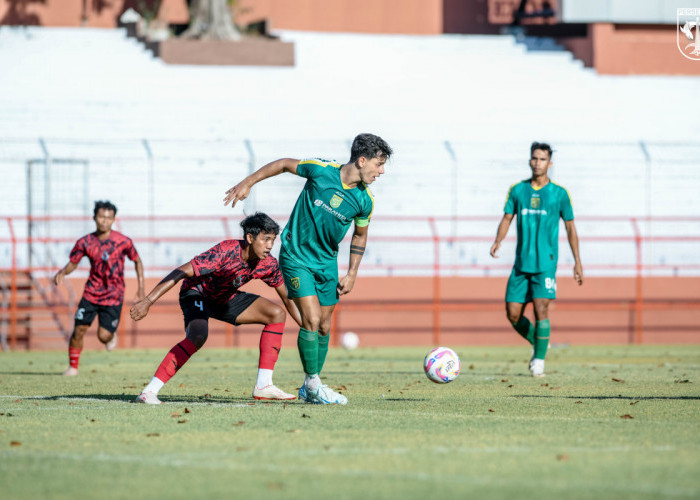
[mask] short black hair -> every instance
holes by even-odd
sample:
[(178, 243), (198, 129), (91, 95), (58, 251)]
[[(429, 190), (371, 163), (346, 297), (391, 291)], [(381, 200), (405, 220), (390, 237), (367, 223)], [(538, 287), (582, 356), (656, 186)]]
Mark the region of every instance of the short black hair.
[(356, 136), (351, 147), (351, 156), (350, 161), (353, 162), (363, 156), (369, 159), (378, 158), (385, 158), (388, 160), (393, 153), (393, 151), (389, 145), (380, 137), (369, 133), (363, 133)]
[(117, 208), (114, 204), (107, 200), (96, 200), (94, 207), (94, 217), (96, 217), (99, 210), (101, 209), (108, 210), (112, 210), (115, 216), (117, 212)]
[(279, 225), (271, 218), (266, 214), (262, 212), (257, 212), (254, 214), (246, 217), (240, 224), (241, 228), (243, 229), (244, 237), (248, 234), (251, 234), (255, 239), (261, 232), (265, 233), (278, 235), (280, 231)]
[(548, 153), (550, 160), (552, 157), (553, 151), (550, 145), (546, 143), (534, 141), (531, 145), (531, 156), (534, 152), (534, 151), (538, 149), (544, 151)]

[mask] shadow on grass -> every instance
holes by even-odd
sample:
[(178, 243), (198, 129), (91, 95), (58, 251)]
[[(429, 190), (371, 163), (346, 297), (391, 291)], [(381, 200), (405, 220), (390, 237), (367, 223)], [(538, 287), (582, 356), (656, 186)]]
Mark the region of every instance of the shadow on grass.
[[(178, 397), (158, 396), (163, 403), (189, 404), (216, 403), (216, 404), (255, 405), (294, 403), (296, 400), (281, 401), (273, 400), (255, 400), (250, 397), (220, 397), (208, 395), (204, 396)], [(66, 400), (99, 401), (112, 401), (132, 403), (138, 393), (130, 394), (67, 394), (48, 396), (27, 396), (22, 399), (53, 401)]]
[(626, 400), (700, 400), (700, 396), (624, 396), (620, 395), (616, 396), (565, 396), (543, 395), (513, 395), (509, 397), (520, 398), (547, 398), (564, 399), (587, 400), (607, 400), (611, 399)]
[(24, 371), (0, 371), (0, 375), (23, 375), (21, 376), (27, 375), (50, 376), (59, 376), (63, 373), (59, 371), (53, 372), (46, 372)]

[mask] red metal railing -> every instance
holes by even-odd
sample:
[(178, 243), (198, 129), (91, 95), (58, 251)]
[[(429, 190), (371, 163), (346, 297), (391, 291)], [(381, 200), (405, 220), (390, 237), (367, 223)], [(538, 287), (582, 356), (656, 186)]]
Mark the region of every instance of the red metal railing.
[[(643, 311), (675, 308), (700, 309), (700, 301), (694, 299), (646, 302), (643, 294), (645, 277), (650, 273), (670, 270), (700, 273), (700, 217), (658, 217), (650, 218), (628, 217), (581, 217), (576, 222), (603, 224), (618, 223), (629, 224), (629, 235), (601, 235), (579, 234), (581, 244), (594, 243), (631, 243), (634, 247), (634, 255), (624, 264), (604, 263), (589, 264), (584, 260), (584, 272), (594, 270), (608, 274), (632, 271), (635, 282), (634, 300), (602, 300), (593, 307), (598, 310), (614, 310), (629, 309), (633, 317), (634, 334), (629, 341), (641, 344), (644, 340)], [(403, 304), (388, 298), (367, 303), (355, 300), (343, 301), (337, 308), (333, 323), (335, 330), (339, 329), (342, 314), (347, 311), (430, 311), (432, 315), (432, 342), (437, 345), (441, 342), (441, 314), (451, 311), (469, 311), (502, 308), (502, 302), (490, 304), (446, 301), (441, 295), (443, 279), (465, 269), (504, 274), (511, 269), (512, 262), (467, 265), (459, 263), (442, 263), (441, 256), (442, 245), (461, 243), (490, 244), (493, 240), (499, 217), (375, 217), (375, 223), (409, 223), (413, 233), (388, 236), (373, 232), (370, 236), (370, 243), (383, 242), (412, 244), (419, 243), (431, 243), (433, 255), (429, 263), (389, 264), (362, 263), (361, 269), (376, 274), (389, 268), (395, 271), (428, 271), (432, 279), (432, 294), (430, 299), (417, 303)], [(230, 223), (239, 221), (242, 216), (222, 217), (200, 216), (160, 216), (151, 218), (138, 216), (119, 216), (115, 230), (125, 227), (137, 246), (152, 243), (202, 243), (209, 245), (233, 236)], [(27, 236), (17, 237), (17, 224), (49, 225), (59, 227), (67, 223), (89, 221), (91, 217), (79, 216), (41, 217), (4, 217), (7, 225), (7, 235), (0, 234), (0, 243), (11, 245), (11, 261), (9, 267), (0, 266), (0, 270), (10, 273), (9, 339), (12, 349), (17, 345), (18, 319), (22, 311), (17, 296), (18, 276), (19, 272), (52, 274), (58, 267), (45, 262), (19, 267), (18, 262), (18, 246), (37, 247), (58, 243), (72, 243), (81, 235), (63, 236), (33, 236), (30, 230)], [(656, 264), (645, 264), (642, 253), (644, 246), (657, 242), (698, 244), (698, 261)], [(221, 229), (202, 235), (184, 235), (140, 236), (134, 228), (145, 222), (156, 224), (170, 222), (208, 223)], [(679, 223), (692, 223), (699, 234), (645, 236), (640, 225), (645, 223), (666, 224), (671, 227)], [(473, 235), (441, 234), (440, 224), (451, 223), (492, 223), (492, 234)], [(166, 264), (147, 263), (146, 272), (159, 274), (174, 267), (173, 263)], [(564, 303), (559, 304), (559, 309), (574, 311), (592, 307), (591, 303)], [(561, 234), (561, 252), (567, 252), (565, 234)], [(423, 226), (423, 234), (416, 234), (414, 229)], [(508, 240), (513, 242), (515, 230), (511, 230)], [(346, 267), (346, 262), (339, 262), (341, 269)], [(68, 260), (66, 255), (55, 258)]]

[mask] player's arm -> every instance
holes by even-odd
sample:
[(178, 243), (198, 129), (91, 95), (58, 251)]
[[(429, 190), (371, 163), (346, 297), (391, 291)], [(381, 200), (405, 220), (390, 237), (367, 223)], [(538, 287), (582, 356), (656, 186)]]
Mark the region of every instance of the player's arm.
[(573, 219), (571, 220), (565, 221), (565, 229), (566, 227), (568, 241), (571, 248), (575, 263), (573, 271), (575, 281), (580, 285), (582, 285), (583, 281), (582, 265), (581, 264), (579, 250), (579, 241), (576, 228)]
[(368, 225), (362, 226), (355, 224), (350, 246), (350, 253), (348, 273), (339, 282), (337, 289), (340, 296), (348, 293), (353, 289), (359, 268), (360, 263), (366, 248), (368, 236)]
[(63, 268), (56, 273), (53, 279), (54, 284), (57, 286), (62, 283), (65, 276), (70, 274), (78, 267), (78, 263), (76, 263), (69, 261)]
[(173, 270), (162, 280), (141, 300), (132, 306), (130, 310), (130, 315), (133, 320), (137, 321), (145, 317), (148, 313), (150, 306), (154, 304), (158, 299), (176, 285), (180, 281), (186, 277), (194, 277), (194, 270), (190, 261)]
[(145, 296), (144, 285), (144, 280), (143, 265), (140, 257), (134, 261), (135, 269), (137, 275), (137, 279), (138, 287), (136, 298), (137, 301), (143, 300)]
[(280, 174), (286, 172), (297, 174), (297, 170), (300, 160), (288, 158), (284, 158), (273, 161), (262, 167), (258, 170), (244, 179), (233, 187), (226, 191), (226, 195), (224, 199), (224, 205), (231, 203), (232, 209), (237, 202), (247, 198), (252, 187), (259, 182), (263, 180)]
[(514, 214), (510, 213), (504, 213), (504, 215), (498, 226), (497, 233), (495, 240), (491, 247), (490, 251), (490, 255), (495, 258), (498, 258), (497, 251), (499, 250), (501, 243), (506, 236), (513, 218)]
[(302, 322), (300, 314), (293, 300), (290, 299), (287, 294), (287, 290), (285, 284), (283, 284), (275, 288), (275, 289), (283, 303), (290, 315), (294, 320), (301, 328)]

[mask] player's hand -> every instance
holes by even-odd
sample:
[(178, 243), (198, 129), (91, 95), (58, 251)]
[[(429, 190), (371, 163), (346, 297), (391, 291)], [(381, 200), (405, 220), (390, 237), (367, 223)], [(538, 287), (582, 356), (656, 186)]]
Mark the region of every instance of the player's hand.
[(145, 291), (142, 289), (138, 289), (134, 300), (134, 304), (144, 299), (145, 297)]
[(339, 295), (344, 295), (350, 293), (354, 287), (355, 277), (356, 276), (346, 275), (339, 282), (337, 286), (337, 290)]
[(57, 286), (59, 286), (63, 281), (65, 275), (64, 274), (62, 269), (61, 271), (57, 272), (53, 279), (54, 284)]
[(583, 284), (583, 279), (582, 266), (579, 264), (575, 264), (574, 268), (573, 269), (574, 279), (578, 284), (579, 286)]
[(497, 252), (500, 247), (500, 242), (494, 242), (490, 249), (490, 255), (494, 258), (498, 258)]
[(144, 318), (148, 314), (151, 303), (148, 299), (144, 298), (133, 305), (130, 309), (130, 316), (134, 321), (138, 321)]
[(237, 202), (245, 199), (249, 196), (250, 188), (244, 180), (233, 187), (226, 191), (226, 196), (223, 201), (225, 206), (230, 203), (232, 208), (236, 205)]

